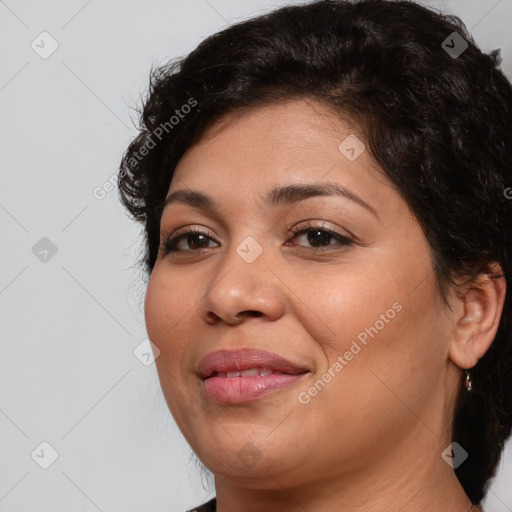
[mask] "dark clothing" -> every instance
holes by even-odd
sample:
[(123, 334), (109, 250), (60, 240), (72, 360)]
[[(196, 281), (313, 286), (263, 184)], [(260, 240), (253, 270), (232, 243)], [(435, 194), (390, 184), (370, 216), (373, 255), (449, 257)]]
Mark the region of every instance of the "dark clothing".
[(214, 498), (208, 502), (201, 505), (187, 512), (216, 512), (216, 498)]

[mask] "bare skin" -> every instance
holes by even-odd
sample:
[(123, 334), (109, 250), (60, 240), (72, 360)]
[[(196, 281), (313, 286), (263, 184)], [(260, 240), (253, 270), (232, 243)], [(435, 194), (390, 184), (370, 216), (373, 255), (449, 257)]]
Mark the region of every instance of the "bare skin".
[[(207, 235), (183, 237), (172, 253), (161, 250), (149, 282), (145, 306), (148, 335), (162, 352), (156, 361), (162, 388), (172, 415), (195, 453), (215, 477), (218, 512), (353, 512), (412, 511), (467, 512), (470, 502), (449, 464), (440, 456), (450, 443), (450, 423), (462, 369), (474, 366), (494, 340), (505, 297), (505, 281), (482, 276), (481, 282), (448, 292), (451, 309), (442, 301), (437, 290), (428, 242), (406, 203), (379, 169), (367, 150), (352, 162), (337, 147), (358, 128), (333, 116), (325, 107), (310, 101), (293, 101), (227, 116), (181, 157), (168, 193), (190, 189), (208, 194), (220, 207), (212, 212), (176, 202), (164, 209), (161, 225), (162, 242), (193, 227)], [(219, 404), (204, 395), (203, 382), (195, 373), (199, 360), (213, 350), (238, 348), (265, 348), (310, 370), (298, 383), (243, 404)], [(273, 187), (295, 184), (319, 184), (329, 182), (338, 184), (363, 200), (369, 207), (339, 195), (309, 197), (294, 204), (267, 205), (263, 199)], [(254, 238), (264, 251), (250, 264), (235, 250), (248, 237)], [(373, 325), (376, 331), (350, 360), (344, 356), (361, 333)], [(315, 394), (307, 391), (330, 369), (331, 380)], [(352, 241), (347, 245), (332, 236), (314, 236), (318, 229), (329, 230)], [(253, 444), (256, 463), (241, 456), (248, 442)], [(340, 355), (345, 362), (339, 372), (332, 368)], [(311, 229), (295, 236), (288, 229)]]

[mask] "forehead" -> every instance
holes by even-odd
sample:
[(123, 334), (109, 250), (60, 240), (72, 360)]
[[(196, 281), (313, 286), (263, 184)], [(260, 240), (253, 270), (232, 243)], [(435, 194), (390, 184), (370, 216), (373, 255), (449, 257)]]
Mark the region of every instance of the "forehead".
[(239, 188), (257, 186), (268, 182), (267, 190), (272, 185), (286, 184), (291, 180), (306, 183), (326, 178), (330, 181), (341, 178), (360, 182), (363, 187), (370, 178), (383, 182), (387, 180), (366, 149), (359, 127), (349, 119), (341, 118), (325, 105), (311, 100), (291, 100), (281, 103), (228, 113), (208, 129), (198, 143), (187, 150), (178, 163), (170, 189), (175, 189), (179, 183), (199, 185), (214, 189), (221, 183), (238, 184)]

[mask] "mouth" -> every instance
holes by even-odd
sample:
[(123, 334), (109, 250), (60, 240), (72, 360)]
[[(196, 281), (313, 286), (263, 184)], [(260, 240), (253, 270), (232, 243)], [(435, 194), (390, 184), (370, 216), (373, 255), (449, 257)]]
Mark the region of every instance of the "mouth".
[(240, 371), (236, 370), (223, 372), (221, 371), (214, 371), (208, 378), (212, 377), (225, 378), (229, 378), (242, 377), (242, 378), (259, 376), (260, 377), (265, 377), (270, 375), (274, 375), (278, 374), (283, 375), (291, 374), (277, 370), (273, 370), (269, 368), (252, 368)]
[(203, 390), (207, 397), (218, 403), (231, 404), (241, 403), (256, 400), (265, 395), (292, 385), (311, 371), (300, 364), (296, 364), (274, 353), (262, 350), (242, 349), (240, 350), (221, 350), (213, 352), (204, 357), (199, 364), (197, 374), (203, 381)]

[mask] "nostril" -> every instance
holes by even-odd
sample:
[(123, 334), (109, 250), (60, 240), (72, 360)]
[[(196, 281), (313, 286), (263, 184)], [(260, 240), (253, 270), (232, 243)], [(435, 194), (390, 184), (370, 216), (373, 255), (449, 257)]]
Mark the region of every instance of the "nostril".
[(263, 315), (262, 314), (260, 311), (250, 310), (249, 310), (239, 313), (239, 315), (243, 315), (255, 317), (259, 317)]
[(214, 313), (210, 311), (211, 312), (208, 312), (206, 316), (207, 318), (207, 322), (214, 325), (215, 324), (220, 320), (220, 317)]

